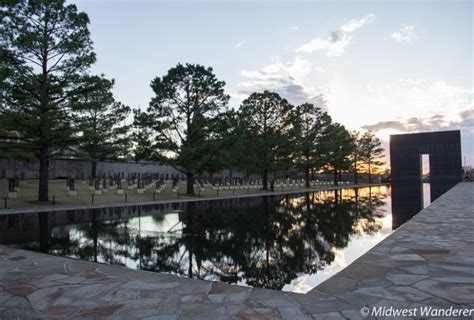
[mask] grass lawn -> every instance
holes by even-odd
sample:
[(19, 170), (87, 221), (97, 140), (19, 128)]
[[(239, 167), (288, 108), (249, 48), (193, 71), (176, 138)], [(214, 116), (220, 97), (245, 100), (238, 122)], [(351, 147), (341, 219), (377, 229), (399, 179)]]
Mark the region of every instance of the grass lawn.
[[(167, 182), (165, 188), (158, 194), (154, 186), (147, 189), (143, 194), (139, 194), (136, 189), (128, 189), (126, 183), (122, 183), (124, 194), (117, 194), (117, 191), (110, 189), (100, 195), (94, 195), (94, 191), (89, 189), (87, 181), (84, 183), (78, 180), (75, 181), (75, 187), (77, 191), (77, 196), (70, 196), (66, 188), (66, 180), (49, 180), (49, 190), (50, 202), (54, 199), (56, 205), (81, 205), (92, 204), (92, 200), (96, 204), (112, 203), (139, 202), (157, 200), (165, 200), (178, 198), (178, 192), (173, 192), (170, 181)], [(37, 204), (38, 180), (26, 180), (26, 182), (20, 185), (21, 190), (17, 194), (17, 199), (7, 199), (7, 208), (13, 208), (43, 206), (45, 204)], [(203, 190), (195, 189), (196, 196), (204, 198), (209, 197), (234, 195), (256, 193), (262, 193), (261, 189), (248, 188), (242, 189), (238, 188), (233, 190), (220, 188), (214, 191), (212, 187), (208, 187)], [(4, 202), (8, 195), (8, 180), (4, 179), (0, 179), (0, 210), (4, 208)], [(285, 191), (306, 190), (302, 187), (293, 185), (280, 186), (275, 186), (275, 191)], [(190, 196), (184, 195), (186, 188), (186, 182), (181, 182), (179, 189), (179, 198), (189, 198)], [(319, 183), (312, 186), (312, 188), (326, 188), (332, 185), (329, 183)]]

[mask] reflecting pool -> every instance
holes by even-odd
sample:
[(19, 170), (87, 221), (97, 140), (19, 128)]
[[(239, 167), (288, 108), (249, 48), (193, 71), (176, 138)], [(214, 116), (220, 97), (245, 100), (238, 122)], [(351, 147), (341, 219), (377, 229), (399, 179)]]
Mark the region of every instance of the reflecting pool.
[(25, 249), (40, 251), (56, 255), (109, 264), (121, 265), (132, 268), (247, 286), (305, 293), (348, 265), (392, 232), (392, 207), (389, 187), (382, 186), (369, 188), (348, 189), (296, 194), (181, 203), (86, 210), (74, 210), (46, 213), (28, 213), (16, 215), (0, 215), (0, 243), (17, 245)]

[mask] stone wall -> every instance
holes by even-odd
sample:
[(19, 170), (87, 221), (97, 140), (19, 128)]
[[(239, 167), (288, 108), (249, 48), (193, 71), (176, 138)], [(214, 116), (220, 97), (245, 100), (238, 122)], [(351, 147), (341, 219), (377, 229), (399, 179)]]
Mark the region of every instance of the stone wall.
[[(97, 173), (112, 173), (123, 174), (126, 178), (129, 173), (158, 173), (166, 175), (180, 175), (182, 174), (170, 166), (153, 163), (118, 162), (99, 162), (97, 166)], [(86, 161), (74, 160), (51, 160), (50, 163), (49, 175), (51, 179), (64, 178), (69, 176), (75, 178), (80, 178), (82, 173), (87, 178), (91, 172), (91, 163)], [(26, 179), (37, 179), (39, 176), (39, 166), (38, 162), (33, 162), (19, 161), (4, 159), (0, 159), (0, 179), (5, 178), (10, 178), (16, 176), (20, 177), (23, 173)]]

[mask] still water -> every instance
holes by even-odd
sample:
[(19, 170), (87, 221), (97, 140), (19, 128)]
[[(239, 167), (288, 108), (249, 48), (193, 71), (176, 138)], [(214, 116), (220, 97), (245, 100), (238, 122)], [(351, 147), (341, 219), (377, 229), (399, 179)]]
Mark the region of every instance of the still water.
[(305, 293), (345, 267), (379, 242), (392, 232), (392, 207), (389, 187), (379, 187), (325, 191), (292, 195), (271, 196), (146, 206), (140, 206), (12, 215), (0, 215), (0, 243), (15, 244), (22, 248), (78, 259), (125, 266), (132, 268), (241, 285)]

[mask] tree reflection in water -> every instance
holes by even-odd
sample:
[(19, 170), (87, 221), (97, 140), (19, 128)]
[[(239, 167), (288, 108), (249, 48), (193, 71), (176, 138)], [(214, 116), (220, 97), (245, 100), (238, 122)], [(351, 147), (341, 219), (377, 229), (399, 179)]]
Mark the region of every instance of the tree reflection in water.
[[(82, 224), (69, 224), (53, 228), (45, 248), (45, 241), (41, 241), (41, 250), (59, 255), (112, 264), (119, 264), (151, 271), (169, 273), (196, 278), (280, 290), (301, 274), (313, 274), (331, 264), (335, 258), (335, 251), (347, 247), (352, 236), (369, 236), (382, 228), (381, 218), (385, 215), (384, 206), (387, 193), (386, 188), (360, 188), (318, 192), (299, 195), (275, 196), (184, 203), (179, 205), (174, 213), (156, 213), (155, 207), (136, 207), (138, 217), (107, 220), (99, 219), (103, 209), (90, 211), (90, 222)], [(170, 214), (177, 220), (170, 228)]]

